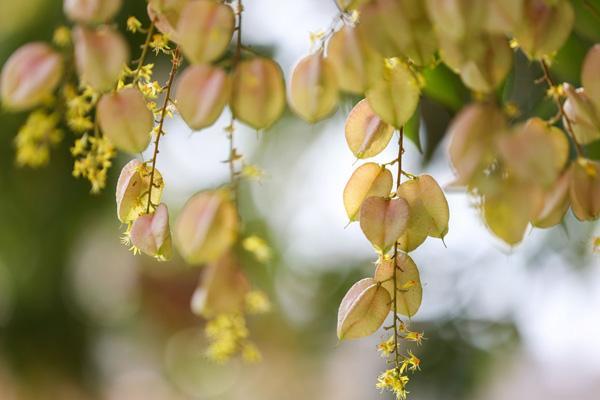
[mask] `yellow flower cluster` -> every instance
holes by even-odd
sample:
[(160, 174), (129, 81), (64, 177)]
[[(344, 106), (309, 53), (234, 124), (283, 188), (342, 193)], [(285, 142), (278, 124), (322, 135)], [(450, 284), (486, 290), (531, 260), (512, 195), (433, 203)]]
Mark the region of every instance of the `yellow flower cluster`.
[(66, 113), (66, 122), (70, 129), (77, 133), (83, 133), (91, 130), (94, 128), (94, 124), (89, 114), (93, 109), (98, 99), (98, 95), (92, 88), (88, 87), (83, 88), (81, 92), (71, 85), (65, 85), (63, 89), (63, 94), (67, 108)]
[(50, 158), (50, 150), (52, 146), (58, 144), (62, 139), (63, 135), (61, 130), (56, 127), (60, 119), (58, 114), (49, 114), (39, 110), (31, 113), (25, 123), (19, 130), (15, 139), (15, 143), (17, 151), (16, 158), (16, 163), (20, 166), (39, 167), (47, 164)]
[(405, 389), (409, 379), (406, 375), (401, 375), (399, 370), (397, 368), (393, 368), (387, 370), (379, 376), (377, 382), (376, 387), (381, 390), (388, 390), (394, 393), (394, 394), (398, 400), (405, 400), (409, 392)]
[(107, 172), (112, 164), (112, 158), (116, 156), (116, 151), (112, 144), (106, 139), (102, 137), (95, 137), (84, 134), (81, 138), (77, 139), (71, 149), (71, 152), (75, 159), (73, 173), (74, 177), (83, 177), (89, 180), (92, 186), (91, 193), (99, 193), (106, 185)]
[(223, 363), (232, 358), (235, 354), (240, 353), (245, 362), (257, 362), (261, 360), (261, 355), (257, 347), (248, 340), (249, 333), (244, 316), (240, 314), (222, 314), (217, 316), (208, 322), (205, 329), (206, 336), (210, 342), (206, 353), (208, 358), (219, 363)]
[(135, 16), (131, 16), (127, 18), (126, 24), (127, 30), (133, 33), (135, 33), (142, 30), (142, 24)]
[(71, 44), (71, 31), (67, 26), (61, 25), (56, 28), (53, 33), (53, 43), (59, 47), (64, 48)]

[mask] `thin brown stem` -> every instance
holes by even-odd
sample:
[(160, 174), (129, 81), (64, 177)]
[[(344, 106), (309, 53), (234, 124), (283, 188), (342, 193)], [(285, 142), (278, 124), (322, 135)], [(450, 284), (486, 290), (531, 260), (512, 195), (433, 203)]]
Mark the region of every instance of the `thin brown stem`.
[(133, 81), (134, 85), (139, 80), (140, 74), (142, 68), (148, 53), (150, 41), (154, 32), (155, 26), (155, 22), (156, 21), (152, 20), (147, 32), (146, 38), (143, 46), (142, 47), (142, 52), (139, 59), (137, 61)]
[[(397, 268), (398, 244), (396, 240), (394, 246), (393, 261), (393, 274), (392, 278), (393, 282), (393, 297), (392, 295), (394, 318), (393, 326), (394, 332), (394, 360), (395, 366), (398, 376), (400, 376), (400, 359), (398, 337), (399, 339), (398, 324), (397, 293), (398, 290), (397, 285)], [(404, 151), (403, 145), (404, 131), (402, 126), (399, 131), (398, 152), (397, 160), (398, 166), (397, 170), (396, 191), (397, 192), (401, 184), (402, 176), (402, 158)]]
[(163, 127), (170, 100), (171, 91), (176, 73), (181, 61), (179, 47), (174, 50), (172, 57), (172, 65), (166, 85), (166, 91), (162, 106), (154, 144), (154, 150), (152, 160), (150, 178), (150, 182), (148, 192), (148, 199), (146, 213), (149, 213), (152, 203), (152, 197), (151, 197), (154, 184), (154, 180), (155, 174), (157, 157), (159, 152), (159, 145), (160, 139), (163, 134)]
[[(583, 156), (583, 148), (578, 142), (574, 134), (572, 123), (571, 119), (567, 116), (562, 103), (557, 96), (553, 95), (553, 99), (558, 109), (560, 114), (565, 122), (565, 126), (575, 146), (576, 151), (578, 156)], [(550, 74), (549, 68), (545, 60), (541, 60), (540, 63), (544, 74), (543, 78), (550, 90), (556, 86)]]

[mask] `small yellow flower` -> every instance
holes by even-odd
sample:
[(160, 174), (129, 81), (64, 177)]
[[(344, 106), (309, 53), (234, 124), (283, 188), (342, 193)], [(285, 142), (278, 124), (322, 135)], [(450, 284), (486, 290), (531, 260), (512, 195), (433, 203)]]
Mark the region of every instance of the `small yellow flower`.
[(255, 235), (253, 235), (248, 237), (243, 240), (242, 244), (245, 250), (253, 254), (259, 262), (266, 263), (271, 259), (272, 255), (272, 250), (268, 245), (265, 240)]
[(380, 353), (382, 357), (387, 357), (395, 352), (395, 344), (394, 336), (392, 335), (385, 341), (378, 344), (377, 348)]
[(263, 314), (269, 312), (271, 309), (271, 304), (266, 294), (259, 290), (254, 290), (247, 293), (245, 297), (245, 301), (246, 309), (249, 314)]
[(61, 25), (54, 30), (53, 37), (53, 43), (60, 47), (68, 47), (71, 43), (71, 33), (69, 28), (63, 25)]
[(135, 17), (133, 16), (129, 16), (126, 22), (127, 30), (133, 33), (137, 32), (141, 29), (142, 25), (140, 21)]
[(21, 166), (28, 166), (34, 168), (43, 166), (47, 164), (50, 158), (50, 149), (61, 141), (63, 137), (62, 131), (57, 128), (60, 119), (58, 114), (48, 114), (42, 111), (34, 111), (29, 116), (25, 123), (19, 130), (14, 140), (17, 149), (16, 160), (17, 165)]
[(408, 354), (408, 356), (404, 359), (403, 363), (403, 367), (408, 369), (413, 372), (420, 369), (420, 359), (413, 354), (409, 349)]
[(152, 39), (149, 44), (150, 47), (155, 53), (157, 56), (160, 52), (167, 53), (172, 49), (169, 46), (169, 40), (167, 36), (163, 34), (153, 34)]
[(422, 340), (426, 339), (424, 337), (424, 333), (422, 332), (416, 332), (408, 331), (404, 337), (405, 340), (412, 341), (417, 343), (417, 345), (422, 345)]
[(245, 164), (242, 168), (241, 172), (242, 176), (252, 180), (260, 181), (264, 176), (265, 174), (264, 170), (257, 166), (252, 164)]

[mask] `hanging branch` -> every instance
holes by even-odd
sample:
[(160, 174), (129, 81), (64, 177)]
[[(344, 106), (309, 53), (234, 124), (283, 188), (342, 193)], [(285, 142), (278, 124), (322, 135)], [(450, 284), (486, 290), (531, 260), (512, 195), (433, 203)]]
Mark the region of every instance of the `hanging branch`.
[(150, 180), (148, 192), (148, 200), (146, 209), (146, 213), (150, 213), (151, 206), (153, 206), (151, 197), (154, 184), (154, 178), (155, 174), (157, 157), (159, 152), (159, 144), (161, 136), (164, 134), (163, 127), (169, 104), (171, 101), (170, 97), (174, 79), (178, 68), (181, 62), (179, 47), (176, 47), (172, 54), (172, 64), (168, 79), (165, 87), (166, 91), (162, 107), (160, 113), (160, 117), (156, 133), (153, 156), (151, 165)]

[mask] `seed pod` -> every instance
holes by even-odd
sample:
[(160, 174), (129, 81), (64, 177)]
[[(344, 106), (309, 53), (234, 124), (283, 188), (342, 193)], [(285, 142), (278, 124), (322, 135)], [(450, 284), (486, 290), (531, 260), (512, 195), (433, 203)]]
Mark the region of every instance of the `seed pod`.
[(82, 83), (90, 86), (99, 91), (107, 91), (114, 88), (121, 73), (123, 68), (128, 63), (129, 53), (128, 46), (120, 33), (106, 26), (94, 30), (80, 26), (76, 26), (73, 30), (76, 68)]
[(600, 44), (595, 44), (588, 52), (584, 60), (582, 67), (581, 78), (582, 84), (585, 89), (587, 95), (594, 104), (597, 116), (600, 118), (600, 83), (598, 77), (600, 69)]
[[(569, 120), (574, 136), (578, 143), (585, 145), (600, 139), (600, 108), (596, 107), (595, 105), (587, 95), (584, 88), (575, 89), (567, 83), (563, 85), (567, 98), (563, 106), (566, 116)], [(563, 126), (569, 126), (567, 122), (563, 116)]]
[(245, 123), (256, 129), (267, 129), (278, 120), (285, 108), (285, 87), (281, 70), (278, 64), (269, 59), (258, 57), (240, 62), (235, 68), (230, 106), (235, 117)]
[(558, 177), (568, 157), (569, 151), (569, 143), (564, 133), (558, 128), (549, 126), (547, 122), (537, 118), (532, 118), (516, 129), (516, 133), (498, 138), (498, 144), (502, 157), (514, 174), (521, 180), (534, 184), (538, 183), (545, 187), (552, 185)]
[(347, 118), (345, 126), (345, 135), (348, 146), (354, 155), (358, 158), (368, 158), (376, 155), (383, 151), (388, 144), (394, 132), (394, 128), (380, 119), (378, 115), (374, 113), (367, 100), (363, 99), (352, 109)]
[(346, 185), (343, 194), (344, 204), (349, 220), (354, 221), (358, 219), (360, 208), (364, 200), (372, 196), (379, 197), (388, 197), (393, 187), (393, 178), (391, 172), (386, 168), (375, 163), (366, 163), (355, 170)]
[(436, 29), (439, 38), (444, 37), (454, 41), (460, 41), (470, 36), (476, 35), (481, 32), (486, 15), (486, 4), (489, 0), (484, 1), (474, 0), (427, 0), (426, 2), (430, 18)]
[(382, 325), (390, 310), (391, 304), (391, 300), (389, 292), (385, 289), (372, 278), (365, 278), (354, 284), (346, 294), (341, 303), (338, 312), (337, 335), (340, 340), (351, 339), (356, 339), (371, 335)]
[(151, 139), (151, 134), (154, 123), (154, 118), (152, 113), (148, 108), (145, 100), (142, 94), (137, 88), (131, 87), (127, 87), (116, 92), (105, 93), (100, 99), (97, 106), (97, 117), (100, 128), (106, 138), (107, 138), (119, 149), (131, 153), (138, 153), (146, 149)]
[(246, 277), (240, 268), (238, 260), (231, 254), (226, 254), (218, 260), (209, 264), (204, 272), (202, 278), (191, 299), (191, 309), (194, 314), (207, 318), (212, 318), (220, 314), (238, 313), (243, 311), (244, 303), (246, 294), (250, 291), (250, 285)]
[(562, 221), (565, 214), (569, 207), (569, 192), (571, 180), (571, 169), (569, 168), (560, 176), (549, 190), (543, 194), (542, 206), (541, 206), (532, 220), (532, 225), (541, 228), (548, 228), (558, 224)]
[(25, 45), (16, 50), (8, 59), (2, 68), (0, 93), (3, 105), (10, 110), (18, 111), (32, 108), (42, 103), (44, 99), (52, 95), (61, 78), (63, 71), (62, 57), (49, 46), (40, 42), (33, 42)]
[(218, 59), (224, 53), (232, 38), (235, 24), (235, 17), (232, 8), (226, 4), (210, 0), (191, 0), (184, 6), (177, 24), (177, 38), (183, 52), (190, 62), (198, 64), (210, 62)]
[(449, 156), (458, 177), (457, 183), (462, 185), (469, 184), (477, 174), (485, 168), (489, 163), (495, 159), (494, 143), (496, 137), (506, 129), (506, 121), (501, 111), (490, 105), (474, 104), (466, 107), (455, 117), (448, 131), (450, 137)]
[(64, 0), (63, 6), (64, 12), (68, 18), (76, 22), (89, 23), (93, 23), (106, 22), (113, 18), (122, 6), (122, 0)]
[(492, 192), (484, 195), (483, 200), (483, 216), (486, 224), (491, 231), (498, 237), (508, 244), (513, 246), (521, 242), (528, 226), (530, 220), (539, 208), (540, 201), (539, 196), (540, 192), (535, 187), (527, 186), (511, 180), (505, 180), (498, 183)]
[(229, 197), (231, 193), (221, 190), (220, 191), (202, 192), (191, 197), (182, 209), (175, 226), (175, 235), (176, 245), (184, 260), (190, 264), (202, 264), (215, 261), (224, 255), (235, 242), (238, 231), (238, 220), (236, 210)]
[[(397, 312), (410, 318), (416, 314), (420, 307), (422, 299), (422, 288), (419, 271), (415, 263), (409, 255), (402, 253), (398, 253), (395, 258), (396, 264), (396, 308)], [(374, 275), (374, 279), (382, 285), (389, 293), (393, 300), (394, 286), (393, 278), (394, 270), (394, 259), (389, 259), (379, 260)]]
[(571, 176), (570, 195), (572, 211), (578, 219), (582, 221), (588, 221), (597, 220), (600, 216), (600, 162), (582, 158), (578, 158), (573, 164)]
[(224, 70), (218, 67), (214, 67), (209, 65), (198, 65), (188, 67), (182, 74), (177, 85), (176, 94), (177, 108), (185, 122), (194, 130), (199, 130), (210, 126), (218, 119), (229, 99), (231, 88), (231, 83), (230, 79)]
[(449, 211), (448, 204), (443, 191), (436, 181), (429, 175), (422, 175), (407, 181), (398, 186), (397, 195), (408, 203), (410, 214), (407, 230), (412, 233), (418, 230), (423, 230), (426, 235), (439, 238), (443, 238), (448, 233)]
[(399, 129), (408, 121), (415, 111), (418, 104), (420, 93), (420, 89), (417, 81), (415, 77), (408, 67), (397, 59), (387, 59), (369, 88), (366, 93), (366, 97), (374, 112), (378, 115), (386, 122), (396, 128)]
[(328, 59), (324, 58), (322, 52), (303, 57), (293, 70), (290, 85), (290, 97), (289, 95), (290, 106), (295, 113), (305, 120), (311, 123), (317, 122), (330, 114), (334, 110), (337, 105), (338, 97), (338, 89), (336, 77)]
[(366, 42), (385, 57), (396, 57), (405, 56), (415, 65), (425, 66), (434, 62), (434, 55), (437, 49), (437, 40), (427, 14), (423, 0), (372, 0), (360, 8), (360, 22), (358, 26), (361, 36), (365, 38)]
[[(117, 213), (119, 220), (123, 223), (128, 223), (137, 219), (141, 214), (146, 212), (148, 200), (148, 196), (150, 184), (151, 168), (137, 159), (133, 159), (122, 168), (118, 181), (115, 194), (116, 194)], [(159, 171), (155, 169), (153, 180), (153, 188), (151, 194), (151, 204), (159, 204), (164, 186), (162, 177)]]
[(147, 255), (155, 257), (161, 260), (167, 260), (171, 257), (172, 253), (171, 235), (169, 227), (169, 220), (168, 209), (164, 203), (160, 203), (153, 213), (142, 215), (134, 221), (131, 228), (130, 235), (132, 245)]
[(379, 253), (385, 253), (396, 241), (403, 233), (407, 227), (409, 216), (409, 208), (407, 202), (403, 199), (388, 199), (381, 197), (370, 197), (363, 201), (360, 211), (360, 227), (368, 240)]
[(154, 22), (155, 27), (161, 32), (169, 37), (169, 39), (177, 43), (178, 43), (178, 39), (176, 30), (177, 24), (180, 18), (182, 10), (190, 0), (150, 0), (148, 4), (147, 11), (150, 20)]
[(510, 34), (521, 20), (523, 16), (524, 7), (523, 6), (524, 0), (487, 0), (487, 9), (485, 23), (485, 27), (489, 32), (497, 34)]
[(505, 37), (501, 35), (481, 35), (479, 46), (471, 46), (473, 50), (470, 55), (466, 56), (460, 68), (460, 72), (461, 78), (467, 87), (475, 91), (486, 93), (493, 91), (503, 82), (512, 67), (513, 53)]
[(545, 56), (549, 56), (560, 49), (566, 41), (572, 29), (574, 23), (575, 17), (574, 11), (569, 1), (563, 0), (550, 1), (542, 0), (525, 0), (525, 11), (523, 17), (514, 32), (515, 37), (522, 49), (530, 59), (540, 59)]
[(368, 84), (369, 62), (374, 56), (362, 42), (355, 28), (349, 26), (345, 26), (335, 32), (329, 41), (327, 51), (327, 57), (336, 77), (340, 89), (347, 92), (357, 94), (363, 93), (366, 89)]

